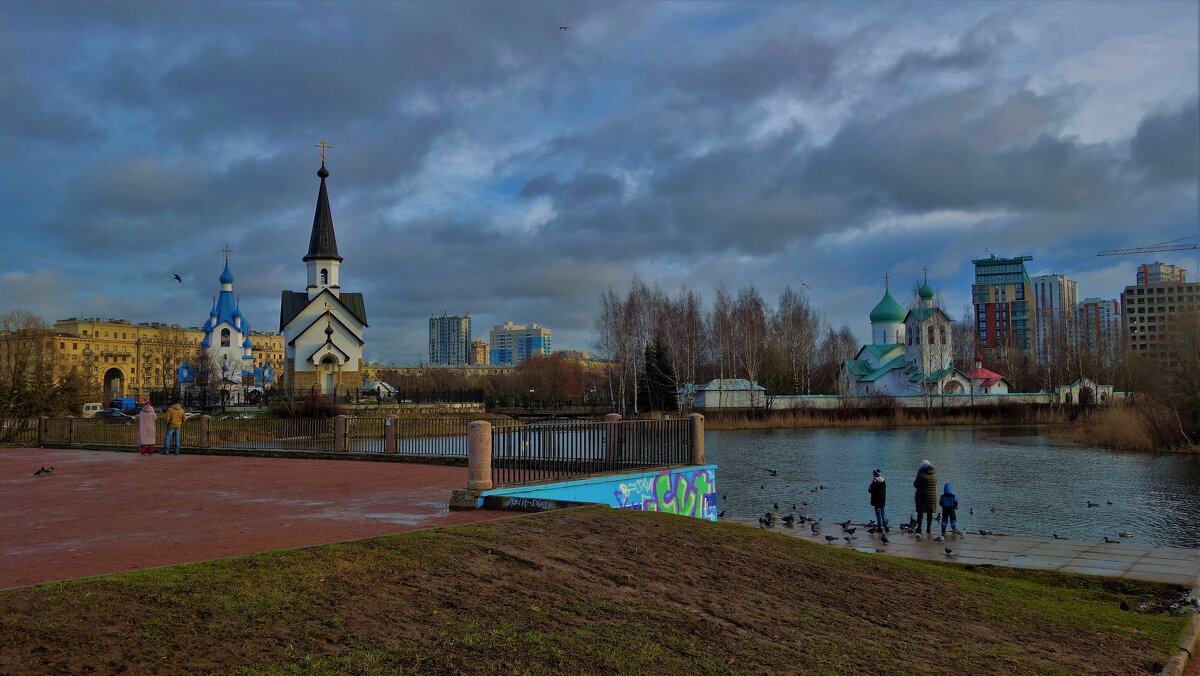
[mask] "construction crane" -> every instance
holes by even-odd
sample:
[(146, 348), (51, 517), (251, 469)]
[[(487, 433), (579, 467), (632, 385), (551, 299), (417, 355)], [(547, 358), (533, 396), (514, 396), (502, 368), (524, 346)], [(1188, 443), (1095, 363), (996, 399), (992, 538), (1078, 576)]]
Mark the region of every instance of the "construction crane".
[(1191, 236), (1160, 244), (1141, 247), (1109, 250), (1099, 251), (1096, 256), (1126, 255), (1158, 252), (1192, 250), (1200, 248), (1200, 244), (1193, 243), (1189, 244), (1174, 244), (1170, 243), (1194, 238), (1196, 236)]

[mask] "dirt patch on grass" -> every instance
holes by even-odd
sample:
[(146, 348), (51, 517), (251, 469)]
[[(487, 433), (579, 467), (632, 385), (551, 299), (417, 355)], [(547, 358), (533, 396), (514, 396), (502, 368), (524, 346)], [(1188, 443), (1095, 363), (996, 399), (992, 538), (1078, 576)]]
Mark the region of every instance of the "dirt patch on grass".
[(1179, 591), (1169, 586), (1068, 576), (995, 571), (871, 556), (741, 527), (653, 514), (585, 509), (111, 576), (0, 593), (0, 672), (199, 672), (235, 669), (306, 672), (620, 672), (624, 673), (853, 671), (870, 672), (1155, 672), (1183, 625), (1181, 617), (1121, 611), (1118, 604), (1158, 603)]

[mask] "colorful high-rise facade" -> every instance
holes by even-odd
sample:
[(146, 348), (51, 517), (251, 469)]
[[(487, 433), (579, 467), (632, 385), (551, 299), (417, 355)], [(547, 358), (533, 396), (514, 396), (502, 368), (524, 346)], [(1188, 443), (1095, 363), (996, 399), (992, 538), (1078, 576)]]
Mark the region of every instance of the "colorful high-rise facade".
[(1034, 357), (1035, 331), (1035, 294), (1024, 263), (1033, 257), (998, 258), (993, 254), (989, 258), (972, 260), (975, 266), (975, 283), (971, 286), (979, 346), (989, 361), (1008, 361), (1014, 357)]
[(490, 344), (491, 364), (516, 366), (532, 355), (548, 356), (552, 353), (550, 329), (534, 324), (523, 326), (509, 321), (494, 327), (490, 333)]
[(1185, 283), (1187, 270), (1173, 265), (1157, 262), (1139, 265), (1137, 272), (1137, 285), (1143, 285), (1169, 283)]

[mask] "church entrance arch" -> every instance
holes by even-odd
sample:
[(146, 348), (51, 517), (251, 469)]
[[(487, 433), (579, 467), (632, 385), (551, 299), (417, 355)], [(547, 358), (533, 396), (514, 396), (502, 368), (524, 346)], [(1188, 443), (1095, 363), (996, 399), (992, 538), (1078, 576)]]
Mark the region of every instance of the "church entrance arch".
[(119, 398), (124, 396), (124, 389), (125, 381), (123, 373), (118, 368), (110, 368), (105, 373), (103, 377), (103, 390), (108, 398)]
[(335, 358), (331, 355), (326, 355), (321, 361), (320, 368), (322, 388), (325, 394), (334, 394), (336, 385), (336, 375), (337, 363)]
[(964, 391), (963, 385), (957, 381), (950, 381), (945, 384), (944, 391), (945, 394), (962, 394)]

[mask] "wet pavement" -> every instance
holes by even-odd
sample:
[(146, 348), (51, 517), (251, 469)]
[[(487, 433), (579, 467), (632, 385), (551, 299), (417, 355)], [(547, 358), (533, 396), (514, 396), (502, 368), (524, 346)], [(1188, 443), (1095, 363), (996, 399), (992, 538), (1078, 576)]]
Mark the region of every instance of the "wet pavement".
[[(436, 465), (325, 460), (192, 455), (168, 456), (108, 451), (0, 448), (0, 589), (52, 581), (354, 539), (503, 517), (511, 514), (482, 511), (450, 512), (447, 507), (451, 490), (465, 486), (467, 468)], [(41, 466), (53, 466), (53, 474), (32, 476)]]
[[(943, 544), (925, 536), (919, 541), (895, 529), (887, 534), (889, 544), (881, 542), (878, 535), (867, 534), (862, 524), (858, 524), (853, 542), (845, 542), (841, 527), (836, 524), (822, 524), (822, 536), (813, 536), (808, 524), (790, 529), (778, 522), (773, 530), (782, 534), (825, 544), (824, 535), (838, 536), (839, 540), (827, 546), (850, 547), (862, 552), (979, 565), (989, 565), (1116, 577), (1174, 584), (1195, 588), (1200, 587), (1200, 550), (1174, 547), (1150, 547), (1137, 544), (1136, 536), (1111, 543), (1082, 540), (1057, 539), (1002, 535), (982, 536), (976, 533), (947, 537)], [(753, 519), (735, 519), (730, 521), (756, 527), (760, 525)]]

